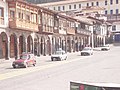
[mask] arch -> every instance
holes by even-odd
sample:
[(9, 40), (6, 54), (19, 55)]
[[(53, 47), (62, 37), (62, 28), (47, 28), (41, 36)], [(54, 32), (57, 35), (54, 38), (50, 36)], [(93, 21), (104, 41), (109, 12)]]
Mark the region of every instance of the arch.
[(55, 51), (55, 37), (52, 37), (52, 49), (51, 47), (52, 51), (52, 55)]
[(38, 51), (39, 47), (38, 48), (39, 44), (39, 39), (38, 35), (35, 35), (34, 42), (34, 54), (37, 55), (38, 55)]
[(17, 57), (17, 36), (15, 34), (11, 34), (10, 37), (10, 56), (11, 58), (16, 57)]
[(51, 38), (47, 37), (47, 48), (46, 46), (47, 50), (47, 54), (50, 55), (51, 55), (51, 44), (50, 39)]
[(22, 52), (26, 52), (25, 39), (24, 35), (21, 35), (19, 38), (19, 54), (22, 54)]
[(3, 58), (8, 59), (8, 38), (6, 33), (4, 32), (3, 31), (0, 35), (0, 48), (1, 46), (0, 51), (0, 58)]
[(75, 51), (79, 51), (79, 41), (77, 35), (75, 38)]
[(40, 48), (41, 52), (40, 50), (41, 55), (45, 55), (45, 38), (46, 37), (42, 36), (40, 41), (42, 42), (40, 42), (41, 50)]
[(27, 52), (29, 52), (33, 53), (33, 40), (31, 35), (30, 34), (27, 38)]
[(65, 36), (62, 36), (61, 39), (61, 46), (62, 50), (66, 51), (66, 40)]
[(71, 40), (69, 36), (67, 38), (67, 52), (71, 52)]

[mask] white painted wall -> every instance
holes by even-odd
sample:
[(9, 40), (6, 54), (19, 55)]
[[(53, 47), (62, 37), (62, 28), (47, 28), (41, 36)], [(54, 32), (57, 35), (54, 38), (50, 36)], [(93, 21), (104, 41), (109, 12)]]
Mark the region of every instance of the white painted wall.
[(8, 5), (6, 1), (4, 0), (2, 1), (0, 0), (0, 7), (4, 8), (4, 25), (0, 25), (0, 27), (5, 27), (3, 28), (8, 27)]

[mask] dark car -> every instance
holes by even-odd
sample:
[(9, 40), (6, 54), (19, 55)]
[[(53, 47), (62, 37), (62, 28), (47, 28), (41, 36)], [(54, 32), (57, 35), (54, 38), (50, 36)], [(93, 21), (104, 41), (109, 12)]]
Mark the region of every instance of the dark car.
[(36, 64), (36, 62), (34, 54), (25, 53), (21, 55), (20, 54), (20, 58), (14, 61), (13, 62), (12, 64), (13, 68), (21, 67), (25, 67), (25, 68), (32, 65), (35, 66)]

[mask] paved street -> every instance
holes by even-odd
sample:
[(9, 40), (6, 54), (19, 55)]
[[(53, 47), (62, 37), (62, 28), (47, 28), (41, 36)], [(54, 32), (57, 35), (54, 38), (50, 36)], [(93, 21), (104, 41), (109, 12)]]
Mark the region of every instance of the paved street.
[(98, 82), (109, 82), (120, 83), (120, 78), (119, 80), (120, 72), (120, 59), (119, 61), (120, 55), (119, 56), (120, 47), (118, 46), (116, 47), (111, 47), (111, 50), (109, 51), (95, 51), (93, 56), (80, 56), (79, 53), (69, 54), (68, 53), (69, 58), (65, 61), (50, 61), (50, 57), (49, 56), (45, 57), (41, 57), (38, 59), (37, 60), (38, 63), (36, 67), (25, 68), (19, 69), (12, 69), (9, 62), (7, 62), (4, 64), (0, 64), (0, 86), (1, 90), (69, 90), (69, 87), (70, 81), (79, 81)]

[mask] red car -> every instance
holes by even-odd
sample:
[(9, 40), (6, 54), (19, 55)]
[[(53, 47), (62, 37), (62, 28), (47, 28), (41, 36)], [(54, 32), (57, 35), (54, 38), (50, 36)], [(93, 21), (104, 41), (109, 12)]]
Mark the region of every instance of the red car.
[(20, 55), (20, 59), (15, 60), (12, 64), (13, 68), (21, 67), (25, 67), (25, 68), (32, 65), (35, 66), (36, 64), (36, 62), (34, 54), (31, 54), (28, 53)]

